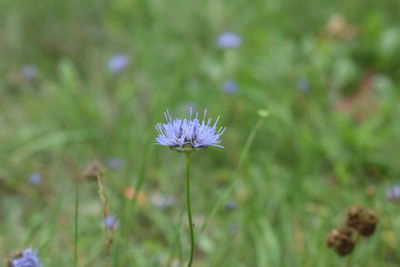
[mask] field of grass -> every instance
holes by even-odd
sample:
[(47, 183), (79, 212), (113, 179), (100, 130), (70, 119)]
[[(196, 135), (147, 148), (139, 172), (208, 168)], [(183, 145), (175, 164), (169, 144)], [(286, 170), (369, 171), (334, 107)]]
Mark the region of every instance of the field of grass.
[[(347, 210), (355, 204), (374, 210), (379, 218), (376, 231), (370, 238), (359, 240), (352, 255), (352, 266), (373, 267), (400, 267), (400, 192), (386, 192), (400, 181), (400, 79), (400, 46), (399, 1), (350, 0), (322, 1), (268, 0), (264, 1), (90, 0), (53, 1), (49, 0), (11, 1), (1, 0), (0, 5), (0, 210), (0, 265), (4, 266), (11, 254), (30, 247), (36, 250), (44, 266), (56, 267), (85, 266), (186, 266), (190, 247), (185, 200), (185, 155), (155, 144), (156, 133), (155, 124), (164, 121), (164, 111), (168, 109), (176, 117), (188, 117), (189, 106), (201, 114), (207, 108), (209, 117), (220, 117), (219, 125), (228, 128), (221, 138), (223, 148), (212, 147), (193, 153), (191, 169), (191, 196), (196, 242), (194, 267), (278, 267), (346, 266), (349, 257), (341, 257), (326, 246), (327, 236), (332, 229), (343, 225)], [(221, 35), (231, 32), (236, 42), (232, 47), (221, 47)], [(104, 214), (114, 216), (115, 224), (104, 226)]]

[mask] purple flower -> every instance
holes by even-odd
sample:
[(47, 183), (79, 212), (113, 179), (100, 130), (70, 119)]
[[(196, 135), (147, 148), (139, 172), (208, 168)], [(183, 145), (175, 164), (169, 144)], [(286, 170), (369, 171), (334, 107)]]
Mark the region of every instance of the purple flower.
[(42, 264), (38, 256), (38, 252), (37, 251), (32, 249), (33, 248), (28, 248), (20, 253), (15, 257), (10, 260), (10, 266), (13, 267), (38, 267), (42, 266)]
[(218, 117), (213, 125), (211, 125), (212, 119), (205, 120), (207, 110), (204, 111), (204, 115), (201, 122), (198, 118), (198, 112), (192, 120), (192, 108), (190, 108), (190, 115), (189, 119), (181, 119), (177, 118), (173, 119), (168, 110), (164, 113), (167, 123), (159, 123), (155, 126), (159, 136), (155, 140), (156, 144), (167, 146), (178, 151), (185, 151), (183, 152), (196, 151), (211, 146), (221, 147), (219, 137), (225, 132), (226, 128), (222, 128), (217, 129)]
[(298, 90), (304, 93), (305, 93), (310, 90), (311, 85), (310, 87), (310, 83), (306, 78), (302, 78), (298, 80), (297, 85)]
[(28, 178), (29, 182), (34, 185), (36, 185), (40, 183), (42, 179), (42, 175), (39, 173), (35, 173), (31, 174)]
[(108, 64), (108, 68), (111, 73), (117, 74), (122, 72), (128, 65), (130, 60), (129, 59), (128, 55), (121, 53), (120, 53), (113, 55), (109, 60)]
[(398, 184), (395, 185), (391, 187), (388, 187), (386, 191), (386, 196), (389, 201), (398, 202), (400, 201), (400, 185)]
[(119, 220), (115, 220), (117, 219), (112, 215), (108, 215), (105, 219), (105, 223), (106, 227), (110, 230), (113, 230), (117, 228), (119, 224)]
[(222, 85), (222, 88), (224, 92), (228, 94), (232, 94), (236, 93), (237, 89), (237, 85), (236, 82), (235, 82), (231, 80), (229, 80), (225, 81)]
[(241, 37), (236, 34), (232, 32), (224, 32), (218, 37), (217, 42), (217, 46), (222, 49), (235, 48), (239, 47), (241, 45), (242, 41)]
[(38, 72), (36, 66), (32, 65), (26, 65), (22, 67), (20, 71), (23, 78), (27, 80), (31, 80), (35, 78), (37, 76)]
[(225, 204), (225, 208), (230, 211), (234, 211), (232, 210), (236, 209), (237, 205), (235, 201), (232, 200), (230, 201)]
[(118, 158), (108, 158), (106, 161), (106, 166), (110, 168), (111, 169), (120, 169), (124, 167), (125, 163), (126, 162), (122, 159)]

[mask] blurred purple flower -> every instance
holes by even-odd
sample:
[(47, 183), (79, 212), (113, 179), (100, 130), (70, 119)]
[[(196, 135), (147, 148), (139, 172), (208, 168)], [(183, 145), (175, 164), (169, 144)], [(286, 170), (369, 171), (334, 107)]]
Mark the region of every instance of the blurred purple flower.
[(37, 251), (32, 249), (33, 248), (29, 248), (19, 253), (19, 255), (11, 259), (9, 263), (9, 266), (14, 267), (38, 267), (42, 266), (42, 264), (38, 256), (38, 252)]
[(40, 183), (42, 179), (42, 175), (39, 173), (35, 173), (31, 174), (28, 178), (28, 180), (31, 184), (36, 185)]
[(177, 203), (177, 201), (176, 197), (172, 196), (164, 196), (160, 194), (156, 193), (151, 198), (152, 203), (158, 208), (162, 210), (168, 209)]
[(105, 163), (108, 168), (113, 169), (120, 169), (124, 167), (125, 163), (126, 162), (122, 159), (118, 158), (108, 158)]
[(217, 46), (222, 49), (234, 48), (238, 48), (241, 45), (242, 41), (241, 37), (236, 34), (232, 32), (224, 32), (218, 37), (217, 42)]
[(115, 220), (117, 219), (112, 215), (108, 215), (105, 219), (105, 223), (106, 227), (110, 230), (112, 230), (116, 229), (119, 225), (119, 220)]
[(386, 191), (386, 196), (389, 201), (398, 202), (400, 201), (400, 185), (398, 184), (395, 185), (391, 187), (388, 187)]
[(236, 210), (237, 204), (235, 201), (231, 200), (232, 201), (228, 201), (225, 205), (225, 208), (230, 211), (233, 211), (235, 208)]
[(222, 85), (222, 88), (225, 93), (230, 94), (235, 94), (237, 90), (237, 84), (236, 82), (231, 80), (229, 80), (225, 81)]
[(310, 87), (310, 82), (305, 78), (300, 78), (297, 82), (297, 86), (298, 90), (304, 93), (305, 93), (310, 90), (311, 85)]
[(38, 72), (36, 66), (29, 64), (30, 65), (26, 65), (21, 68), (20, 72), (23, 78), (27, 80), (31, 80), (35, 78), (37, 76)]
[(111, 73), (117, 74), (122, 72), (128, 65), (130, 61), (129, 57), (127, 54), (119, 53), (114, 55), (109, 59), (108, 66), (108, 68)]

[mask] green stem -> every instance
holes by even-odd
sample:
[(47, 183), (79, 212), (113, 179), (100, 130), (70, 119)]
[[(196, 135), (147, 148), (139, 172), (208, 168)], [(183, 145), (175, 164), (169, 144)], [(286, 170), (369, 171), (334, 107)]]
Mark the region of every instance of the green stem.
[(223, 204), (227, 199), (232, 192), (238, 179), (238, 174), (242, 167), (246, 159), (251, 146), (255, 138), (256, 134), (265, 121), (265, 117), (261, 117), (257, 122), (247, 139), (244, 147), (240, 154), (239, 161), (235, 170), (233, 174), (233, 178), (232, 179), (225, 190), (220, 196), (206, 218), (199, 231), (200, 235), (204, 231), (209, 222), (214, 216), (218, 210)]
[(309, 267), (316, 266), (316, 263), (324, 253), (325, 249), (326, 251), (326, 245), (324, 241), (323, 243), (318, 251), (318, 252), (315, 257), (310, 257), (308, 261), (306, 262), (304, 267)]
[(191, 152), (186, 152), (186, 200), (188, 216), (189, 227), (190, 233), (190, 237), (191, 245), (189, 262), (187, 266), (191, 267), (193, 259), (194, 251), (194, 239), (193, 226), (191, 209), (190, 194), (190, 158)]
[[(354, 250), (349, 256), (345, 265), (346, 267), (350, 267), (353, 265), (352, 261), (353, 263), (353, 258)], [(360, 238), (360, 235), (357, 231), (356, 236), (354, 241), (354, 245), (355, 247), (358, 242)]]
[(79, 266), (78, 265), (78, 227), (79, 203), (79, 188), (78, 190), (79, 185), (78, 184), (76, 188), (75, 201), (75, 213), (74, 232), (74, 259), (75, 267)]
[(345, 265), (347, 267), (351, 267), (352, 265), (353, 253), (355, 252), (352, 253), (349, 255)]
[(172, 261), (174, 258), (176, 250), (178, 250), (178, 255), (179, 263), (183, 262), (182, 261), (182, 248), (180, 240), (181, 240), (180, 235), (180, 231), (182, 224), (182, 219), (184, 215), (185, 211), (185, 210), (183, 207), (179, 215), (179, 220), (175, 228), (176, 229), (175, 234), (175, 238), (171, 246), (172, 248), (170, 252), (169, 260), (168, 261), (166, 265), (167, 266), (172, 266)]

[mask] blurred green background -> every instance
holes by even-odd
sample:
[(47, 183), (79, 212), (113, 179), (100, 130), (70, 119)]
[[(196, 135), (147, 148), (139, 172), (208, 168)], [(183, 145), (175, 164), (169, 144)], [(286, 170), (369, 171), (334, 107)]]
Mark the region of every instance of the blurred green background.
[[(163, 112), (168, 109), (177, 117), (187, 116), (189, 105), (201, 113), (207, 107), (209, 117), (221, 116), (220, 125), (229, 128), (221, 138), (224, 149), (212, 148), (195, 153), (192, 162), (192, 198), (197, 244), (194, 266), (342, 266), (346, 261), (324, 246), (329, 230), (341, 225), (350, 206), (360, 204), (375, 210), (380, 218), (377, 232), (367, 240), (361, 240), (354, 253), (354, 266), (400, 266), (399, 244), (400, 222), (398, 197), (386, 194), (399, 180), (400, 126), (399, 122), (400, 52), (399, 1), (315, 1), (276, 0), (256, 1), (201, 1), (119, 0), (53, 1), (49, 0), (13, 1), (0, 0), (0, 8), (0, 178), (0, 259), (5, 259), (14, 252), (30, 246), (37, 249), (45, 266), (73, 266), (74, 252), (75, 190), (79, 187), (78, 257), (80, 266), (184, 266), (189, 250), (184, 201), (184, 155), (154, 144), (156, 122), (164, 122)], [(95, 181), (76, 181), (94, 160), (102, 164), (105, 190), (111, 213), (118, 218), (109, 258), (103, 255), (105, 233), (101, 204)], [(221, 47), (221, 39), (228, 31), (237, 38), (233, 47)], [(263, 122), (258, 110), (268, 110), (270, 115)], [(208, 222), (203, 232), (199, 233), (204, 220)]]

